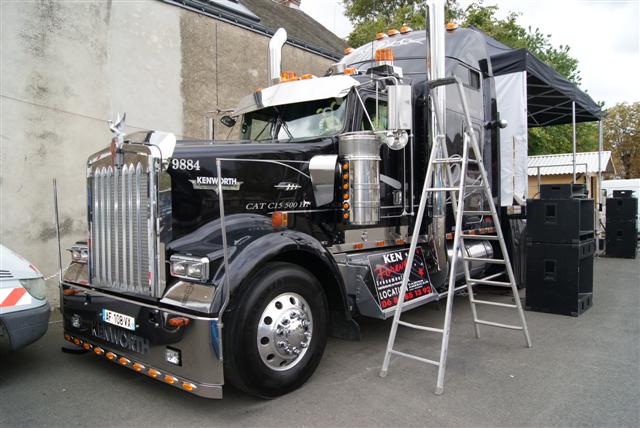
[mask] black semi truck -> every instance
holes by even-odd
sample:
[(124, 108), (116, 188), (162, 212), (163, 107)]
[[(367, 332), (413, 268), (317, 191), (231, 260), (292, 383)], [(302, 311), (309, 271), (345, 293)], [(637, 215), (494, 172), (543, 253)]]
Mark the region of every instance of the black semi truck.
[[(177, 141), (172, 134), (154, 131), (123, 135), (116, 123), (111, 145), (87, 159), (88, 240), (71, 247), (72, 262), (65, 272), (61, 286), (65, 339), (113, 362), (200, 396), (220, 399), (225, 381), (257, 397), (275, 397), (299, 387), (311, 376), (320, 361), (328, 335), (355, 340), (360, 337), (358, 317), (388, 318), (393, 314), (404, 269), (412, 269), (406, 298), (408, 309), (436, 300), (446, 282), (453, 224), (449, 200), (433, 197), (423, 224), (413, 224), (430, 152), (432, 115), (426, 82), (428, 33), (402, 27), (352, 52), (321, 77), (280, 72), (280, 51), (286, 37), (279, 30), (270, 43), (271, 85), (245, 97), (234, 111), (220, 121), (240, 135), (237, 141)], [(449, 28), (446, 32), (446, 73), (463, 81), (474, 125), (494, 194), (499, 194), (499, 119), (491, 67), (483, 36), (473, 29)], [(461, 152), (464, 128), (460, 101), (453, 94), (447, 98), (447, 142), (450, 155)], [(465, 216), (463, 228), (478, 234), (494, 232), (490, 217)], [(477, 240), (465, 250), (477, 258), (500, 257), (491, 241)], [(407, 268), (408, 240), (415, 226), (422, 230), (413, 265)], [(485, 200), (472, 192), (467, 203), (483, 208)], [(490, 268), (477, 262), (473, 274)]]

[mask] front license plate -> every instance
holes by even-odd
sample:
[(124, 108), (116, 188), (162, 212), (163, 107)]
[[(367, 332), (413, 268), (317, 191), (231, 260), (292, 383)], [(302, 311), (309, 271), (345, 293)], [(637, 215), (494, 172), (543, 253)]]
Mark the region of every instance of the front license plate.
[(110, 324), (130, 330), (135, 332), (135, 318), (109, 310), (103, 309), (102, 314), (103, 321)]

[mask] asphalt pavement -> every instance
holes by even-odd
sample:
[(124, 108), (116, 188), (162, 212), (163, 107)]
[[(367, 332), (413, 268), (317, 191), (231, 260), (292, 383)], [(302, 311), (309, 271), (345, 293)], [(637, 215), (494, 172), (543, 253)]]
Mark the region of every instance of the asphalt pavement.
[[(640, 260), (598, 259), (595, 264), (594, 306), (578, 318), (532, 312), (526, 312), (534, 348), (526, 349), (521, 332), (481, 327), (482, 338), (474, 339), (469, 305), (465, 297), (456, 297), (444, 396), (433, 395), (437, 368), (394, 356), (387, 378), (378, 377), (391, 321), (361, 320), (363, 340), (359, 342), (330, 339), (322, 361), (314, 376), (300, 389), (286, 396), (270, 401), (255, 399), (228, 387), (223, 400), (207, 400), (186, 393), (91, 355), (71, 355), (60, 352), (63, 331), (56, 312), (46, 337), (20, 351), (0, 359), (0, 427), (63, 426), (220, 426), (224, 425), (265, 426), (640, 426)], [(400, 328), (398, 349), (416, 352), (436, 360), (439, 336)], [(407, 313), (406, 321), (438, 325), (444, 313), (435, 303)], [(516, 322), (516, 312), (495, 307), (482, 308), (483, 318), (501, 322)]]

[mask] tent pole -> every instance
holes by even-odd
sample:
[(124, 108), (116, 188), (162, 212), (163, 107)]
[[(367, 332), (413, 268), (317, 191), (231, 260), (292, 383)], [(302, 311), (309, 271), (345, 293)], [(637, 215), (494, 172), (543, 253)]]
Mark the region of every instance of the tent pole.
[(576, 120), (575, 101), (572, 101), (572, 132), (573, 130), (572, 139), (573, 162), (573, 184), (576, 184)]
[(598, 161), (599, 169), (598, 167), (597, 204), (596, 209), (597, 233), (597, 249), (596, 254), (599, 255), (600, 253), (600, 240), (602, 237), (602, 226), (600, 220), (600, 214), (602, 211), (602, 168), (603, 134), (603, 125), (602, 120), (598, 120)]

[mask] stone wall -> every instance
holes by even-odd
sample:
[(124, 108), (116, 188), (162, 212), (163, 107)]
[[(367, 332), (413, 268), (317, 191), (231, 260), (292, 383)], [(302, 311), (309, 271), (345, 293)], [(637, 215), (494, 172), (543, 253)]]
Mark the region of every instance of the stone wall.
[[(206, 113), (217, 108), (232, 108), (242, 96), (267, 85), (267, 37), (163, 2), (151, 0), (131, 2), (1, 2), (0, 87), (0, 242), (27, 258), (47, 276), (57, 271), (57, 249), (53, 216), (52, 179), (58, 180), (61, 234), (63, 251), (77, 240), (86, 238), (86, 158), (108, 144), (111, 137), (106, 122), (120, 112), (127, 112), (127, 132), (148, 129), (157, 129), (174, 133), (179, 137), (206, 138)], [(287, 45), (283, 52), (283, 69), (322, 75), (332, 61), (309, 52)], [(58, 302), (57, 282), (54, 278), (48, 281), (50, 300), (55, 306)], [(69, 257), (63, 254), (63, 266)]]

